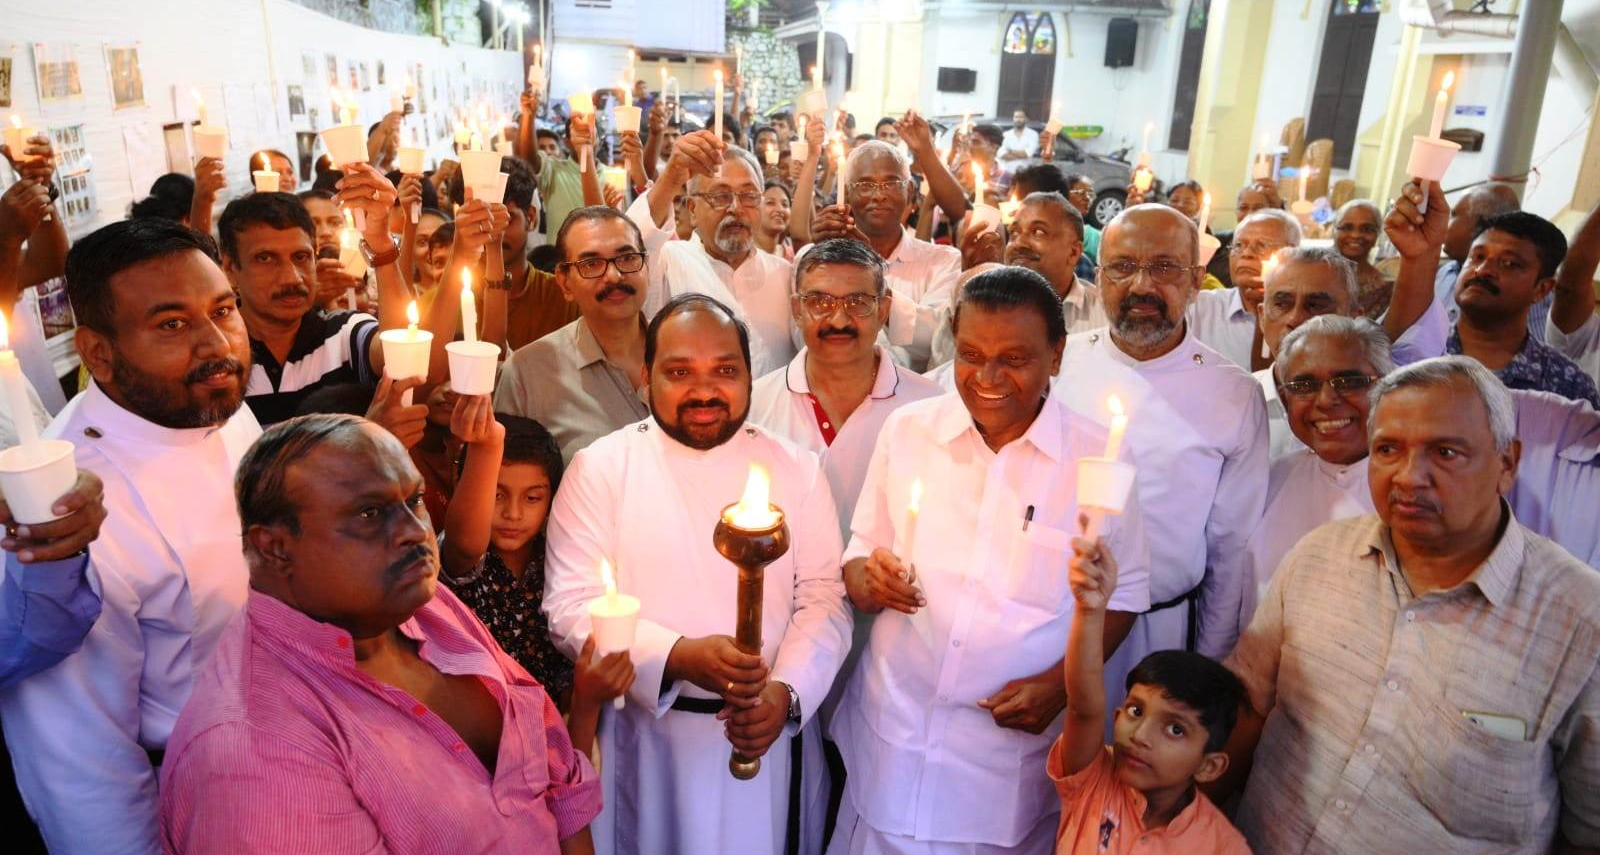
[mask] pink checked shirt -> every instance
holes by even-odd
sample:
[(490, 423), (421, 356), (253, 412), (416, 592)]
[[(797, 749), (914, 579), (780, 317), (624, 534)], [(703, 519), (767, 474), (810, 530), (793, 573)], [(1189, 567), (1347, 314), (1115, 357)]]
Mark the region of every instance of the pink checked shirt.
[(600, 783), (592, 765), (574, 751), (557, 709), (542, 687), (496, 645), (482, 624), (441, 584), (436, 597), (399, 628), (419, 644), (419, 655), (443, 673), (477, 675), (502, 707), (503, 727), (494, 777), (444, 720), (406, 693), (356, 670), (349, 633), (312, 619), (277, 600), (251, 591), (244, 616), (232, 623), (199, 678), (168, 743), (160, 784), (162, 838), (167, 853), (456, 853), (475, 852), (558, 853), (558, 841), (582, 830), (601, 809)]

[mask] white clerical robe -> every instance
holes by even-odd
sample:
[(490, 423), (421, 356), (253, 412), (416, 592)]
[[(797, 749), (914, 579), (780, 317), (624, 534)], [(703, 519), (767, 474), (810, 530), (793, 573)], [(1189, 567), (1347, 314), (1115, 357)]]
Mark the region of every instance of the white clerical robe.
[[(1054, 668), (1063, 656), (1075, 602), (1066, 582), (1072, 537), (1077, 533), (1077, 460), (1104, 453), (1106, 432), (1090, 420), (1069, 411), (1052, 393), (1025, 434), (994, 452), (983, 440), (959, 396), (950, 394), (904, 406), (891, 415), (881, 430), (852, 523), (846, 562), (885, 548), (912, 564), (928, 605), (910, 615), (886, 609), (876, 616), (860, 666), (850, 680), (831, 727), (848, 771), (845, 799), (857, 823), (840, 822), (828, 852), (937, 852), (941, 843), (1017, 848), (1028, 854), (1048, 852), (1059, 804), (1055, 790), (1042, 772), (1050, 745), (1060, 732), (1059, 720), (1038, 735), (998, 726), (989, 711), (977, 705), (1012, 681)], [(1109, 608), (1140, 613), (1149, 606), (1149, 565), (1138, 503), (1130, 503), (1124, 515), (1107, 518), (1101, 530), (1119, 565), (1119, 580)], [(913, 480), (924, 485), (914, 536), (907, 511)]]
[(649, 194), (639, 195), (627, 213), (641, 230), (648, 255), (648, 287), (643, 309), (645, 319), (651, 318), (672, 298), (690, 292), (707, 294), (728, 306), (750, 328), (752, 376), (760, 376), (785, 365), (796, 351), (791, 311), (792, 264), (753, 245), (747, 258), (736, 268), (708, 255), (697, 233), (686, 240), (672, 240), (674, 224), (670, 219), (663, 227), (656, 227), (649, 208)]
[(801, 852), (819, 852), (827, 786), (818, 737), (811, 723), (850, 646), (850, 622), (839, 564), (840, 541), (832, 498), (815, 455), (750, 424), (718, 448), (697, 452), (666, 436), (652, 419), (610, 433), (576, 454), (555, 499), (548, 528), (545, 607), (553, 640), (568, 656), (575, 656), (590, 633), (589, 602), (605, 593), (598, 569), (603, 558), (615, 565), (619, 591), (638, 597), (642, 605), (631, 657), (637, 674), (622, 711), (604, 710), (600, 733), (604, 810), (591, 826), (598, 853), (783, 853), (790, 785), (792, 723), (764, 755), (760, 773), (753, 781), (735, 781), (726, 768), (731, 747), (715, 715), (671, 709), (678, 697), (704, 699), (716, 696), (684, 681), (662, 684), (667, 656), (679, 638), (735, 634), (737, 570), (713, 548), (712, 533), (723, 508), (740, 500), (751, 463), (771, 474), (771, 503), (784, 511), (790, 533), (790, 551), (765, 569), (762, 655), (771, 668), (771, 679), (792, 685), (801, 701), (804, 739)]
[(1269, 464), (1265, 407), (1259, 386), (1250, 376), (1190, 334), (1170, 353), (1143, 362), (1126, 355), (1104, 331), (1070, 336), (1055, 387), (1071, 408), (1103, 423), (1108, 421), (1107, 399), (1112, 393), (1122, 398), (1129, 420), (1125, 444), (1140, 461), (1136, 489), (1143, 510), (1151, 556), (1151, 601), (1173, 605), (1143, 615), (1107, 666), (1108, 697), (1122, 697), (1124, 676), (1146, 653), (1185, 646), (1189, 608), (1179, 599), (1192, 592), (1198, 593), (1198, 652), (1220, 660), (1231, 650), (1239, 632), (1239, 605), (1248, 581), (1244, 549), (1264, 506)]
[(1352, 464), (1342, 466), (1324, 461), (1308, 448), (1303, 447), (1272, 463), (1266, 508), (1248, 546), (1250, 579), (1241, 608), (1240, 627), (1248, 625), (1278, 566), (1291, 549), (1308, 533), (1328, 522), (1373, 513), (1374, 507), (1368, 484), (1368, 460), (1364, 458)]
[(214, 647), (222, 629), (243, 606), (249, 582), (232, 484), (236, 465), (262, 430), (246, 406), (219, 428), (176, 430), (157, 426), (120, 407), (93, 383), (57, 416), (45, 435), (73, 442), (78, 467), (95, 472), (103, 482), (107, 516), (90, 556), (89, 576), (103, 599), (103, 612), (77, 653), (0, 695), (0, 712), (20, 791), (50, 850), (65, 853), (159, 853), (156, 778), (147, 750), (163, 750), (177, 716), (191, 692), (194, 675)]

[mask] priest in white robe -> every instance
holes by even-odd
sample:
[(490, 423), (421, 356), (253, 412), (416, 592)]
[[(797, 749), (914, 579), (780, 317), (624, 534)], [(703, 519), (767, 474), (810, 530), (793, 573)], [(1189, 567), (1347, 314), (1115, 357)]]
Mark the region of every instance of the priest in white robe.
[(1112, 324), (1104, 331), (1070, 336), (1055, 389), (1073, 409), (1103, 423), (1109, 419), (1108, 398), (1116, 394), (1129, 417), (1126, 444), (1141, 462), (1136, 487), (1149, 538), (1151, 558), (1151, 607), (1107, 666), (1108, 695), (1121, 696), (1123, 677), (1146, 653), (1189, 646), (1216, 659), (1224, 657), (1237, 638), (1239, 605), (1248, 581), (1243, 549), (1260, 516), (1265, 500), (1268, 464), (1266, 416), (1259, 386), (1249, 375), (1198, 340), (1186, 322), (1185, 308), (1203, 277), (1194, 223), (1166, 205), (1139, 205), (1125, 211), (1103, 232), (1099, 286)]
[[(788, 261), (759, 249), (753, 239), (760, 212), (764, 174), (754, 157), (744, 149), (727, 146), (708, 130), (681, 136), (658, 181), (631, 205), (627, 215), (640, 227), (648, 257), (649, 284), (643, 310), (647, 321), (675, 296), (686, 293), (705, 293), (732, 309), (751, 331), (752, 368), (756, 377), (787, 364), (796, 351), (789, 306), (792, 266)], [(686, 213), (693, 219), (694, 233), (688, 240), (672, 240), (676, 230), (672, 202), (679, 193), (687, 193)]]
[[(1074, 604), (1064, 572), (1079, 525), (1077, 461), (1106, 451), (1107, 433), (1092, 421), (1068, 410), (1049, 387), (1066, 335), (1059, 298), (1037, 273), (1013, 267), (983, 273), (965, 285), (958, 302), (956, 392), (897, 409), (882, 428), (852, 522), (852, 537), (844, 555), (846, 584), (855, 608), (875, 615), (869, 642), (831, 725), (849, 774), (829, 855), (938, 853), (1043, 855), (1054, 850), (1060, 800), (1042, 769), (1066, 703), (1061, 660)], [(1131, 501), (1122, 516), (1104, 518), (1099, 529), (1121, 568), (1106, 635), (1110, 650), (1149, 603), (1149, 568), (1138, 503)]]
[[(685, 295), (668, 304), (647, 329), (645, 378), (653, 417), (602, 438), (576, 455), (551, 509), (544, 603), (554, 642), (575, 657), (590, 633), (589, 603), (605, 593), (599, 571), (602, 561), (614, 565), (618, 590), (641, 599), (642, 606), (631, 656), (636, 675), (622, 710), (604, 710), (600, 732), (604, 810), (591, 826), (598, 853), (783, 853), (796, 771), (800, 792), (799, 852), (818, 853), (827, 791), (819, 735), (811, 724), (850, 646), (850, 621), (839, 567), (840, 539), (829, 487), (815, 456), (746, 421), (749, 398), (748, 346), (730, 311), (702, 295)], [(742, 655), (729, 638), (736, 629), (736, 569), (713, 548), (712, 532), (724, 508), (740, 500), (753, 465), (770, 474), (772, 504), (784, 512), (790, 532), (790, 550), (765, 570), (761, 656)], [(739, 782), (728, 773), (730, 740), (762, 755), (759, 775)], [(792, 740), (802, 731), (803, 770), (792, 768)]]
[(46, 434), (75, 444), (77, 465), (102, 478), (107, 518), (90, 557), (89, 573), (103, 600), (101, 616), (75, 654), (0, 695), (0, 712), (20, 791), (51, 852), (158, 853), (156, 765), (198, 669), (245, 600), (248, 579), (233, 492), (235, 466), (261, 430), (242, 399), (251, 353), (234, 294), (216, 261), (214, 243), (176, 223), (147, 219), (114, 223), (75, 244), (67, 260), (68, 293), (79, 323), (75, 342), (93, 382), (60, 413)]

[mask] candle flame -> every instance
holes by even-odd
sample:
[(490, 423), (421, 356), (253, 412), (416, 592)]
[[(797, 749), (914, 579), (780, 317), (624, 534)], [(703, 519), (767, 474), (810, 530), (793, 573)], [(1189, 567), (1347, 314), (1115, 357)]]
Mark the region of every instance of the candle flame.
[(419, 313), (416, 300), (412, 300), (408, 306), (406, 314), (409, 325), (414, 326), (418, 325), (420, 321)]
[(1261, 279), (1264, 285), (1268, 279), (1279, 266), (1279, 262), (1277, 254), (1267, 256), (1262, 262), (1261, 267)]
[(615, 596), (617, 593), (617, 587), (611, 563), (608, 559), (602, 558), (600, 565), (600, 574), (608, 596)]
[(1441, 90), (1445, 91), (1449, 91), (1452, 87), (1455, 80), (1455, 74), (1453, 70), (1447, 72), (1442, 81), (1441, 86)]
[(266, 171), (268, 167), (268, 159), (265, 152), (262, 152), (257, 155), (257, 159), (259, 164), (259, 171)]
[(349, 209), (345, 209), (343, 212), (345, 223), (345, 228), (354, 230), (355, 226), (353, 214)]
[(23, 126), (22, 120), (19, 115), (13, 113), (10, 118), (13, 126), (16, 130), (21, 130)]
[(1111, 394), (1107, 400), (1107, 407), (1114, 417), (1120, 417), (1125, 415), (1125, 410), (1122, 402), (1117, 394)]
[(714, 72), (714, 76), (717, 83), (721, 84), (723, 80), (723, 73), (722, 69), (718, 68)]
[(766, 471), (759, 466), (751, 464), (744, 492), (738, 504), (729, 510), (725, 520), (736, 527), (748, 530), (757, 530), (769, 528), (777, 522), (778, 514), (769, 502), (770, 488), (770, 477)]
[(197, 105), (204, 106), (204, 101), (196, 87), (191, 87), (191, 94), (192, 98)]
[(908, 504), (908, 509), (911, 513), (915, 514), (920, 512), (920, 503), (923, 491), (923, 486), (920, 477), (913, 480), (910, 489), (910, 496)]
[(472, 290), (472, 273), (470, 269), (463, 269), (462, 278), (462, 290), (463, 294), (470, 294)]
[(9, 327), (4, 312), (0, 310), (0, 350), (9, 350)]

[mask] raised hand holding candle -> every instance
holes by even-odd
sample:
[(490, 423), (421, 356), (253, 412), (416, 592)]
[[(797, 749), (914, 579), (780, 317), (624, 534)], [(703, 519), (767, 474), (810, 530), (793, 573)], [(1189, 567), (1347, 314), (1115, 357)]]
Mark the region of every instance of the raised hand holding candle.
[(462, 335), (466, 342), (477, 342), (478, 319), (475, 300), (472, 288), (472, 274), (470, 269), (464, 269), (462, 276), (462, 286), (460, 298)]
[(10, 127), (5, 130), (5, 138), (8, 149), (14, 161), (19, 162), (33, 159), (26, 152), (28, 141), (35, 133), (35, 129), (24, 125), (22, 118), (14, 112), (10, 117)]
[(19, 445), (0, 451), (0, 487), (15, 522), (27, 525), (43, 523), (59, 518), (53, 509), (56, 501), (72, 489), (77, 479), (73, 443), (61, 439), (40, 440), (34, 417), (34, 412), (20, 365), (9, 345), (8, 329), (4, 315), (0, 313), (0, 398), (11, 416), (19, 438)]

